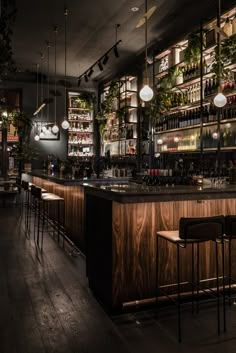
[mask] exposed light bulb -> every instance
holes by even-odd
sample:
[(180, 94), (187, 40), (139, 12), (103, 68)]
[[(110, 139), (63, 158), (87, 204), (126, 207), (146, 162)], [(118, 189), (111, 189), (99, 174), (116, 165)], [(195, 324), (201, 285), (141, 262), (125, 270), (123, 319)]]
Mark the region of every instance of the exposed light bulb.
[(8, 117), (8, 115), (7, 111), (3, 111), (5, 112), (2, 112), (2, 116), (7, 117)]
[(157, 141), (158, 146), (159, 145), (163, 144), (163, 141), (160, 137)]
[(55, 124), (52, 128), (52, 132), (55, 134), (57, 134), (59, 130), (59, 127)]
[(215, 140), (219, 139), (218, 138), (218, 134), (219, 133), (215, 132), (212, 134), (212, 138)]
[(174, 137), (174, 142), (178, 143), (179, 141), (179, 137)]
[(225, 126), (227, 129), (231, 128), (231, 123), (226, 123)]
[(67, 130), (68, 129), (70, 125), (68, 121), (67, 122), (66, 117), (62, 123), (61, 122), (61, 127), (65, 130)]
[(45, 136), (43, 131), (41, 131), (39, 137), (41, 139), (45, 137), (43, 136)]
[(225, 106), (227, 102), (227, 100), (225, 96), (221, 93), (219, 93), (215, 96), (214, 100), (214, 104), (215, 106), (220, 108)]
[(40, 139), (39, 135), (37, 133), (34, 137), (35, 142), (36, 141), (39, 141)]
[(46, 129), (45, 125), (44, 127), (43, 125), (42, 130), (45, 134)]
[(153, 91), (146, 83), (141, 90), (140, 89), (139, 95), (142, 100), (146, 102), (151, 100), (153, 97)]

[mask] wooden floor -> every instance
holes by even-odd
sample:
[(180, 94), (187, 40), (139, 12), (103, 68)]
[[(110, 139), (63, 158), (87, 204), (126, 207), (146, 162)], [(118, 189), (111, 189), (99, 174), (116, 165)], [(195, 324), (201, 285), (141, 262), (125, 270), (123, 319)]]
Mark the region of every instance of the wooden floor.
[(232, 306), (227, 312), (228, 329), (226, 333), (218, 337), (216, 331), (216, 312), (215, 307), (203, 305), (200, 313), (197, 317), (191, 315), (190, 310), (184, 311), (183, 329), (183, 344), (177, 344), (176, 318), (175, 311), (165, 309), (158, 314), (151, 310), (127, 314), (110, 318), (103, 310), (94, 298), (88, 287), (85, 272), (85, 262), (82, 256), (72, 252), (68, 246), (64, 251), (50, 235), (46, 234), (43, 255), (38, 251), (32, 238), (28, 241), (25, 237), (17, 208), (0, 208), (0, 353), (119, 353), (154, 353), (196, 352), (205, 353), (236, 353), (236, 306)]

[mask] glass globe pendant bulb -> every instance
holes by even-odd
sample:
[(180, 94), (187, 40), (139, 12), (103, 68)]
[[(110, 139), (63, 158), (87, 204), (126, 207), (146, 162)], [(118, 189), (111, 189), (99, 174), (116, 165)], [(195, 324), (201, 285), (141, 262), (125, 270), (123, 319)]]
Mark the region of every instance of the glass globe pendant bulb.
[(66, 119), (66, 117), (62, 123), (61, 122), (61, 127), (66, 130), (69, 128), (69, 123)]
[(37, 133), (34, 137), (35, 142), (36, 141), (39, 141), (40, 139), (39, 135)]
[(227, 102), (227, 98), (221, 93), (219, 93), (215, 96), (214, 100), (214, 104), (215, 106), (220, 108), (225, 106)]
[(140, 89), (139, 95), (142, 100), (146, 102), (150, 101), (153, 97), (153, 91), (149, 85), (145, 84), (141, 90)]
[(45, 132), (41, 131), (39, 137), (42, 138), (44, 137), (44, 133)]
[(52, 131), (54, 134), (58, 133), (59, 129), (59, 127), (55, 124), (52, 128)]

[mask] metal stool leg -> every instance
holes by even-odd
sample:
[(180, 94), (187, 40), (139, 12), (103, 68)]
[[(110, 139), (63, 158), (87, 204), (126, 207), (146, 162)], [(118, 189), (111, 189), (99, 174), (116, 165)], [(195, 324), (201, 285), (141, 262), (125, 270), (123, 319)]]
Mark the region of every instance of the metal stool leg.
[(180, 259), (179, 252), (180, 248), (178, 243), (177, 246), (177, 270), (178, 292), (178, 298), (177, 296), (178, 304), (177, 302), (178, 310), (178, 339), (180, 343), (182, 341), (181, 328), (181, 297), (180, 280)]
[(220, 301), (219, 284), (219, 277), (218, 260), (218, 244), (216, 240), (215, 242), (215, 246), (216, 262), (216, 273), (217, 289), (217, 315), (218, 331), (218, 335), (220, 335)]

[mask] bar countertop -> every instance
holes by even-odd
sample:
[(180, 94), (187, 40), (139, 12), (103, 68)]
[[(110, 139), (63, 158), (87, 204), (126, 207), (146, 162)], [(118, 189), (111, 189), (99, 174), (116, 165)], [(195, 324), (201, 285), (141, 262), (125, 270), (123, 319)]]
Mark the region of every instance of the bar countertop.
[(109, 200), (116, 201), (121, 203), (152, 202), (187, 200), (227, 199), (236, 198), (236, 185), (220, 185), (216, 187), (202, 186), (149, 186), (129, 183), (121, 184), (117, 183), (112, 185), (108, 183), (106, 184), (92, 183), (84, 182), (83, 185), (87, 193), (104, 198)]
[(105, 183), (117, 181), (121, 183), (126, 181), (127, 183), (128, 179), (127, 177), (121, 178), (108, 178), (110, 177), (103, 178), (99, 178), (99, 179), (94, 176), (93, 176), (89, 178), (72, 178), (72, 176), (71, 175), (63, 176), (58, 173), (53, 174), (49, 174), (45, 171), (39, 170), (34, 170), (34, 171), (27, 173), (30, 175), (35, 177), (39, 177), (46, 180), (59, 184), (66, 186), (74, 186), (81, 185), (85, 182), (89, 182), (90, 183), (95, 182), (100, 184), (101, 183), (105, 182)]

